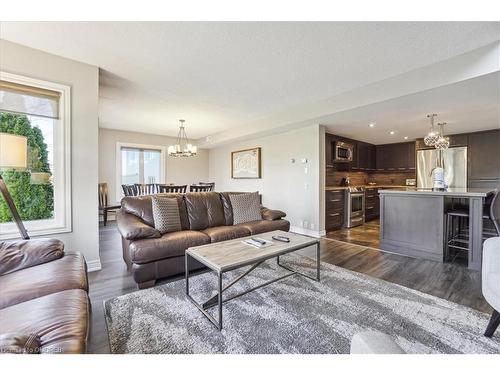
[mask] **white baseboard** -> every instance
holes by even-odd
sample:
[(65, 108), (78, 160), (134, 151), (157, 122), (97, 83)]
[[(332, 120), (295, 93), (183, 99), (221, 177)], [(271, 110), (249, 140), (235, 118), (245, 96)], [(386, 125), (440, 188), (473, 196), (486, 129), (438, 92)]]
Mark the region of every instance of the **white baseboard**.
[(101, 265), (100, 259), (96, 259), (98, 260), (89, 261), (85, 262), (87, 263), (87, 270), (88, 272), (92, 272), (101, 270), (102, 266)]
[(319, 238), (326, 235), (326, 231), (325, 230), (317, 231), (309, 229), (296, 226), (291, 226), (290, 228), (290, 232), (301, 234), (317, 238)]

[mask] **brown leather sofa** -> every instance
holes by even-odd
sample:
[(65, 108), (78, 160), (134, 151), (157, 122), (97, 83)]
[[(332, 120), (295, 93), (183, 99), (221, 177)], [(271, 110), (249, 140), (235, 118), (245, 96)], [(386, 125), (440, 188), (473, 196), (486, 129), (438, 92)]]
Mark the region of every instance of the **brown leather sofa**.
[(0, 353), (85, 353), (89, 327), (90, 305), (88, 294), (87, 269), (83, 256), (79, 254), (65, 254), (63, 242), (53, 239), (35, 239), (27, 241), (0, 242)]
[[(182, 230), (162, 235), (154, 227), (154, 221), (152, 211), (151, 196), (123, 197), (121, 204), (121, 209), (118, 213), (117, 220), (118, 228), (122, 236), (123, 257), (140, 289), (153, 286), (158, 279), (183, 274), (185, 270), (184, 261), (185, 251), (190, 247), (228, 240), (275, 230), (289, 231), (290, 223), (282, 218), (287, 215), (282, 211), (272, 210), (262, 207), (262, 220), (233, 225), (233, 213), (229, 195), (238, 193), (223, 193), (209, 192), (207, 193), (195, 193), (177, 194), (167, 193), (158, 195), (176, 198), (178, 201)], [(196, 262), (191, 265), (192, 269), (203, 268), (200, 263)]]

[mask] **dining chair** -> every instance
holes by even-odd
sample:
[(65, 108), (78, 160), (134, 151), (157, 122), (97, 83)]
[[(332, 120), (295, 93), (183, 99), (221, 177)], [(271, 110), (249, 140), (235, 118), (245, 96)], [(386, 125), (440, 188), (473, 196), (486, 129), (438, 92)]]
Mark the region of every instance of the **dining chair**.
[(139, 195), (138, 192), (138, 190), (136, 186), (132, 184), (126, 185), (128, 184), (122, 184), (122, 189), (125, 196), (135, 196)]
[(105, 227), (107, 224), (108, 216), (108, 212), (113, 211), (114, 211), (120, 208), (121, 204), (109, 205), (108, 198), (108, 187), (107, 183), (99, 183), (98, 186), (98, 193), (99, 209), (100, 215), (102, 212), (103, 218), (103, 223)]
[(186, 193), (187, 187), (187, 185), (160, 185), (158, 186), (159, 190), (159, 193)]
[(208, 192), (212, 191), (212, 186), (210, 185), (190, 185), (190, 192)]
[(211, 187), (211, 190), (209, 191), (215, 191), (215, 182), (199, 182), (198, 186), (199, 185), (206, 185)]
[(149, 195), (156, 194), (158, 191), (158, 184), (152, 183), (148, 184), (135, 184), (136, 188), (137, 186), (138, 194), (141, 195)]

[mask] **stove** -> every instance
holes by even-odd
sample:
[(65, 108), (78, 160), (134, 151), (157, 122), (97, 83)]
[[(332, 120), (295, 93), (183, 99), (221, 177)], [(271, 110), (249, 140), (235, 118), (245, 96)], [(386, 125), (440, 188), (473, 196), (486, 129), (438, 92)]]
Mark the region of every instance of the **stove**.
[(365, 193), (363, 187), (347, 187), (345, 197), (346, 197), (345, 212), (345, 224), (347, 228), (363, 225), (365, 221)]

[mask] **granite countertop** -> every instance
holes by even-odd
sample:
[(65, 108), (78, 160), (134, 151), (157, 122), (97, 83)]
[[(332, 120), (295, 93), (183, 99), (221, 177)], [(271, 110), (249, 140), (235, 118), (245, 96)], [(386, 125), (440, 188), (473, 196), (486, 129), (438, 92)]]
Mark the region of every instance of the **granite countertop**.
[(347, 186), (326, 186), (325, 189), (326, 191), (337, 190), (344, 190), (348, 188), (349, 187), (362, 187), (366, 189), (373, 188), (383, 188), (388, 189), (399, 188), (404, 189), (409, 188), (408, 186), (404, 185), (351, 185)]
[(391, 194), (417, 194), (439, 196), (467, 197), (485, 197), (489, 193), (494, 192), (494, 189), (480, 188), (449, 188), (443, 191), (435, 191), (429, 188), (425, 189), (421, 188), (401, 188), (403, 189), (379, 190), (379, 193), (384, 194), (386, 193)]

